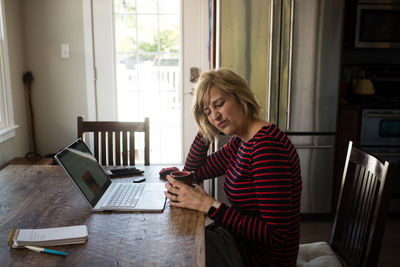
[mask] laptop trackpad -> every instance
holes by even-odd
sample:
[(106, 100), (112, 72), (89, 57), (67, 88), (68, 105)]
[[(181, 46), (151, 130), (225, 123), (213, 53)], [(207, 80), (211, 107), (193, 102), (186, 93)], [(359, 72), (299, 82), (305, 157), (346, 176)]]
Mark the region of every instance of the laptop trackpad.
[(152, 210), (157, 211), (161, 211), (164, 209), (166, 197), (160, 197), (160, 195), (164, 196), (164, 194), (165, 188), (163, 183), (148, 183), (150, 184), (146, 184), (145, 188), (142, 193), (142, 195), (139, 200), (135, 208), (135, 210), (151, 211)]

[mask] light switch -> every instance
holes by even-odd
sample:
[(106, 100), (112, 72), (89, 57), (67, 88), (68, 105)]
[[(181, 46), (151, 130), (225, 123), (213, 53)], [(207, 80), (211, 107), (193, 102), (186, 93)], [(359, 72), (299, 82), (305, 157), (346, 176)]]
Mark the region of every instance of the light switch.
[(70, 58), (70, 49), (69, 44), (61, 44), (61, 58), (66, 59)]

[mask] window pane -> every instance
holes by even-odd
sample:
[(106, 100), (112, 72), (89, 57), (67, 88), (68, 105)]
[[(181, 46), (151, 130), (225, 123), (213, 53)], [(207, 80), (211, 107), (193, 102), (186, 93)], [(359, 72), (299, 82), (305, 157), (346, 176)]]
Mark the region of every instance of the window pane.
[(156, 15), (138, 15), (138, 40), (137, 40), (140, 52), (157, 52), (158, 48), (158, 16)]
[(159, 12), (162, 13), (170, 13), (179, 14), (180, 12), (180, 0), (159, 0)]
[(180, 123), (180, 121), (176, 118), (179, 118), (181, 110), (180, 109), (180, 103), (178, 93), (165, 92), (161, 92), (163, 93), (160, 93), (160, 97), (163, 101), (162, 100), (162, 105), (160, 105), (160, 127), (170, 128), (171, 127), (179, 127)]
[(159, 91), (159, 68), (156, 62), (157, 57), (156, 54), (152, 54), (148, 53), (149, 54), (139, 54), (139, 61), (137, 65), (138, 71), (138, 90), (143, 91)]
[(136, 8), (135, 7), (136, 0), (114, 0), (114, 7), (115, 13), (134, 13)]
[(160, 95), (153, 92), (140, 92), (139, 98), (137, 103), (139, 110), (139, 115), (140, 113), (142, 118), (147, 117), (151, 117), (150, 123), (153, 125), (160, 125), (160, 115), (159, 117), (161, 102), (163, 105), (164, 101), (160, 99)]
[(148, 13), (157, 14), (158, 10), (158, 1), (156, 0), (137, 0), (137, 12), (140, 13)]
[(180, 74), (179, 67), (179, 55), (175, 54), (164, 54), (161, 56), (160, 63), (160, 77), (159, 75), (160, 83), (160, 90), (163, 91), (177, 91), (179, 86), (180, 77), (179, 72)]
[(139, 103), (139, 92), (130, 91), (118, 90), (118, 114), (119, 120), (124, 121), (143, 121), (143, 117), (141, 116), (138, 103)]
[(134, 52), (136, 49), (136, 15), (115, 15), (115, 37), (116, 47), (118, 52)]
[(179, 50), (179, 25), (180, 21), (179, 20), (179, 16), (173, 15), (161, 15), (159, 16), (160, 22), (160, 51), (163, 52), (178, 52)]
[(120, 53), (116, 55), (116, 71), (117, 83), (117, 87), (121, 90), (127, 91), (138, 90), (137, 66), (136, 62), (137, 60), (135, 54), (127, 53)]

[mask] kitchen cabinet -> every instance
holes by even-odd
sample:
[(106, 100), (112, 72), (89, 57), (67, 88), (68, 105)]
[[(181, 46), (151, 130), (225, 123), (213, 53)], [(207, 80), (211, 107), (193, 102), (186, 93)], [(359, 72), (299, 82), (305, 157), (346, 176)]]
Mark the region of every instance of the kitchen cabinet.
[(346, 48), (353, 48), (354, 46), (355, 27), (356, 21), (356, 16), (357, 0), (347, 0), (345, 4), (344, 12), (343, 25), (343, 46)]

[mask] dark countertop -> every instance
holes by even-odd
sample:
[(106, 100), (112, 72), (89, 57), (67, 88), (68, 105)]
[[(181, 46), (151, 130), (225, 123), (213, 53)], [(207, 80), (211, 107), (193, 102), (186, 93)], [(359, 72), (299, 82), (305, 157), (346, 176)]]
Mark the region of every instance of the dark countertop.
[(371, 96), (352, 96), (346, 101), (341, 100), (339, 107), (343, 109), (400, 109), (400, 96), (383, 96), (373, 95)]

